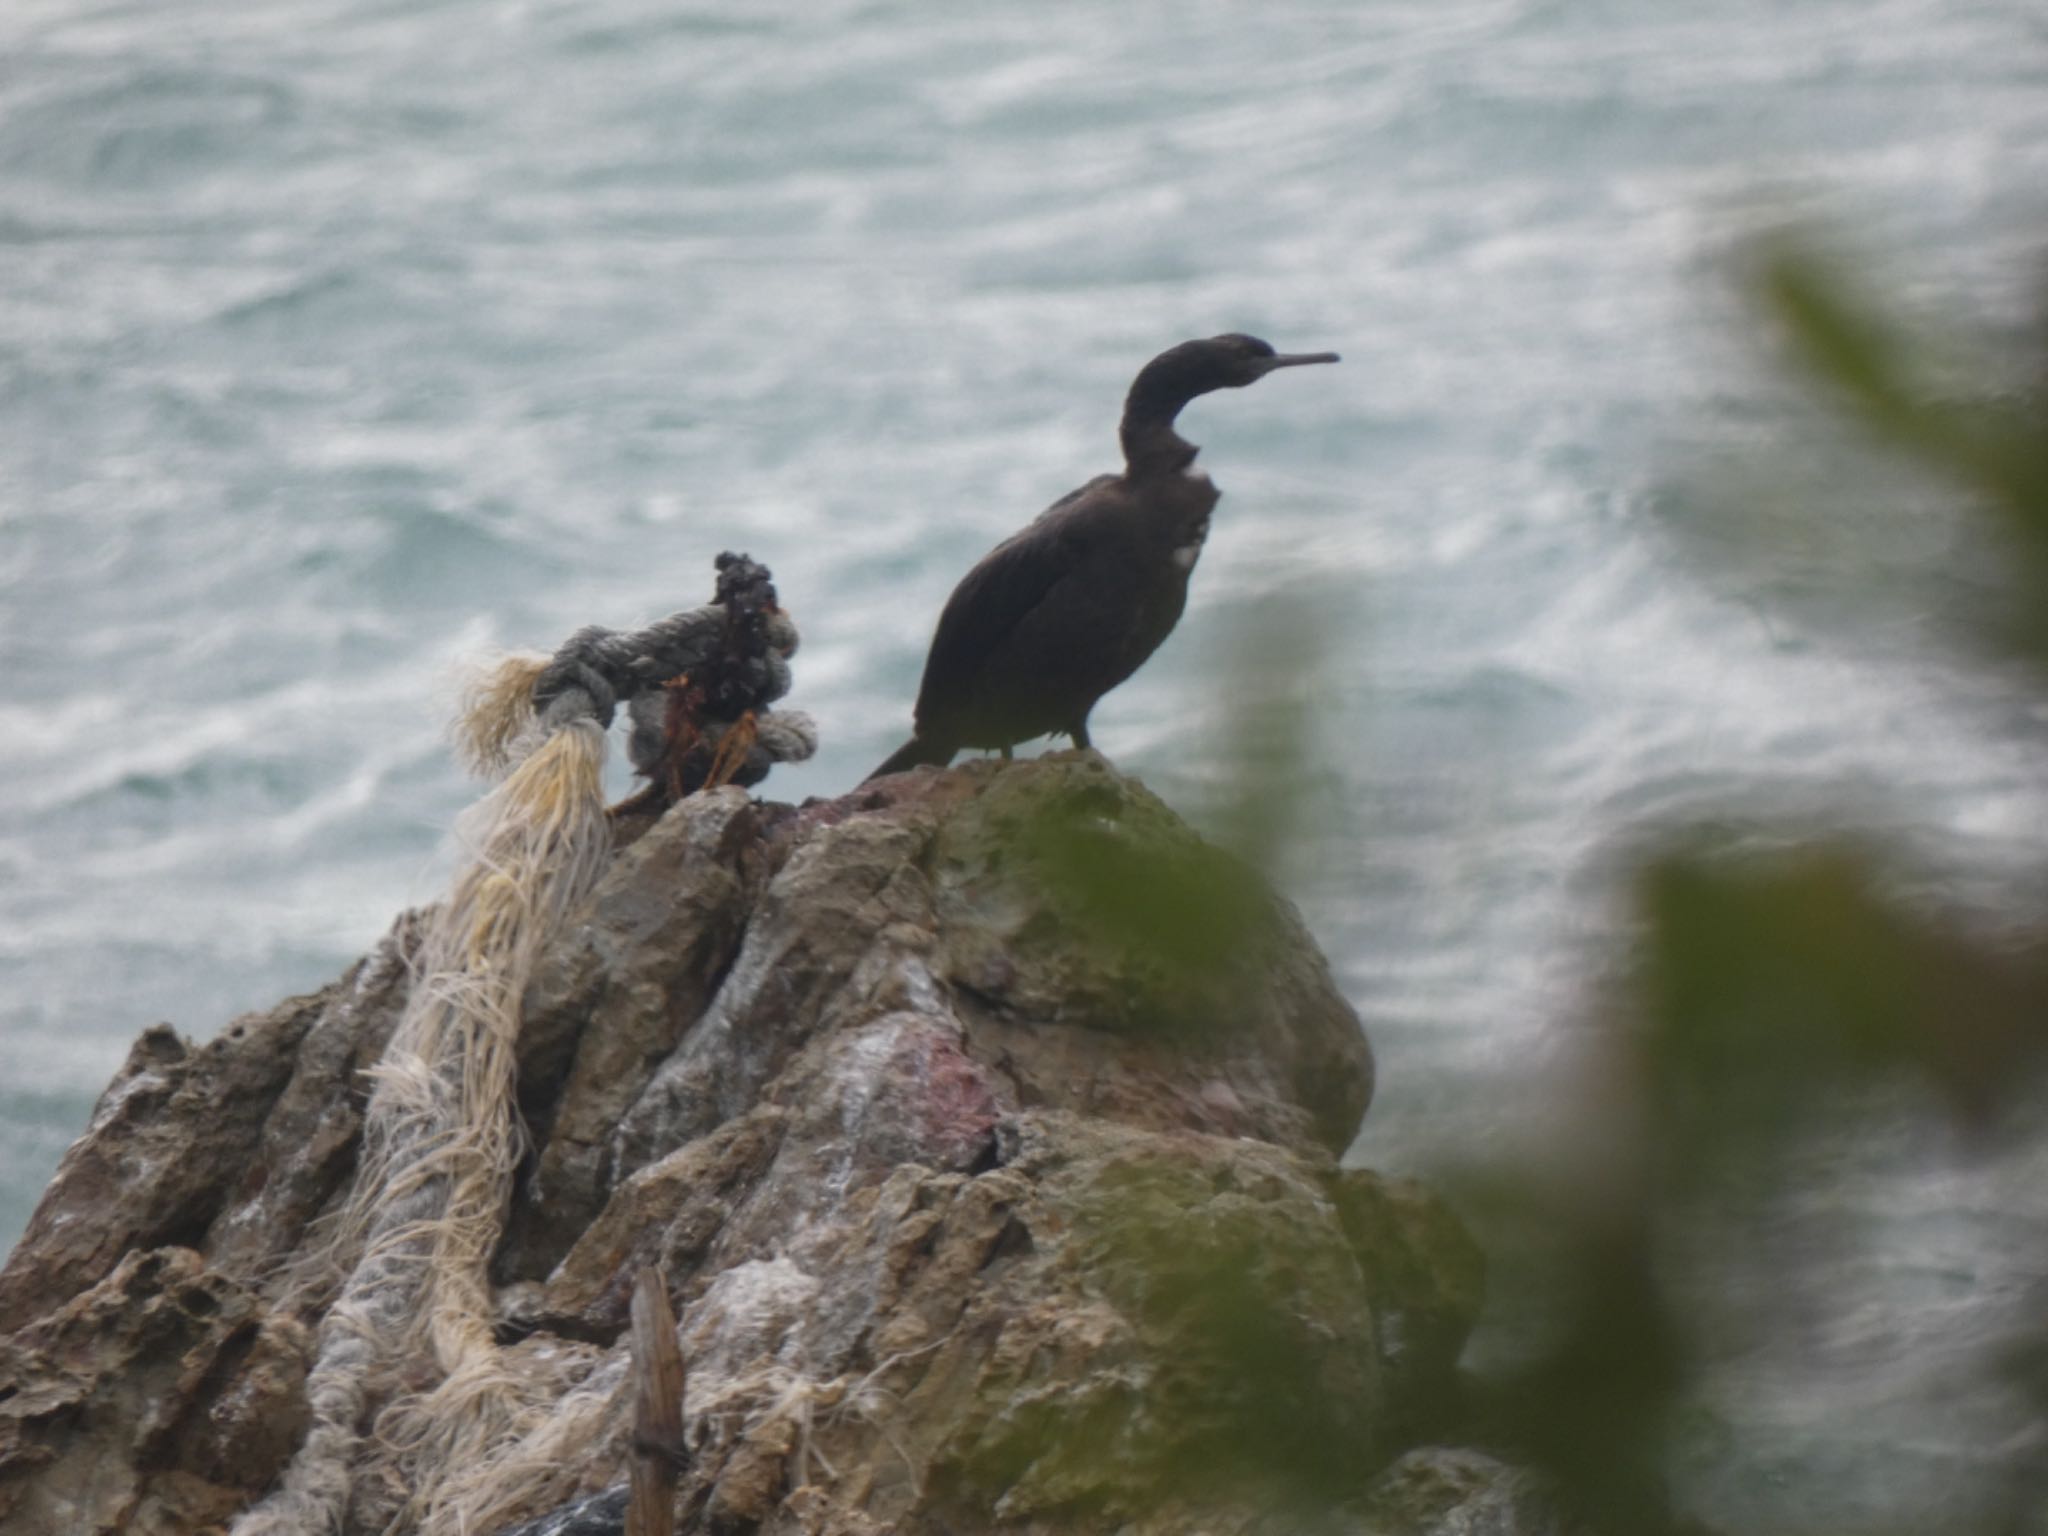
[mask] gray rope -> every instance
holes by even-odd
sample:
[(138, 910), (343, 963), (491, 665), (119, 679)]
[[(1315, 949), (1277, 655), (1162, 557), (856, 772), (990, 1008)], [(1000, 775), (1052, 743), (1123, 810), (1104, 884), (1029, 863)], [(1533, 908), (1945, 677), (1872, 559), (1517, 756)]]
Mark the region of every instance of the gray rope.
[[(533, 698), (542, 729), (549, 731), (583, 715), (608, 728), (620, 703), (629, 704), (634, 726), (628, 754), (643, 770), (660, 758), (663, 729), (662, 682), (699, 669), (721, 653), (728, 610), (717, 603), (678, 612), (639, 630), (623, 631), (588, 625), (566, 640), (534, 685)], [(801, 761), (814, 754), (818, 737), (809, 715), (794, 711), (770, 715), (769, 704), (787, 694), (793, 682), (788, 658), (799, 644), (796, 626), (786, 613), (775, 613), (767, 623), (768, 650), (745, 661), (745, 692), (758, 716), (759, 734), (749, 757), (759, 756), (763, 770), (768, 762)], [(714, 744), (732, 721), (715, 720), (705, 734)]]
[(716, 653), (726, 619), (725, 607), (716, 603), (677, 612), (641, 630), (621, 631), (590, 625), (572, 634), (534, 685), (534, 703), (544, 728), (551, 729), (578, 715), (589, 715), (608, 728), (620, 701), (657, 689), (662, 681), (702, 665)]

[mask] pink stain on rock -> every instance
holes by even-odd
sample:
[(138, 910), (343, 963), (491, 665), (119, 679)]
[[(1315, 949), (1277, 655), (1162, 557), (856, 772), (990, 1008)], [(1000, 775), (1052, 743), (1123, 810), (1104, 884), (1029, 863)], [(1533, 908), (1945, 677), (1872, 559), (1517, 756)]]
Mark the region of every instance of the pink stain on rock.
[(894, 1042), (875, 1109), (892, 1122), (909, 1143), (910, 1159), (941, 1169), (964, 1170), (981, 1158), (1003, 1109), (985, 1069), (965, 1053), (954, 1030), (942, 1024), (922, 1021), (905, 1025)]

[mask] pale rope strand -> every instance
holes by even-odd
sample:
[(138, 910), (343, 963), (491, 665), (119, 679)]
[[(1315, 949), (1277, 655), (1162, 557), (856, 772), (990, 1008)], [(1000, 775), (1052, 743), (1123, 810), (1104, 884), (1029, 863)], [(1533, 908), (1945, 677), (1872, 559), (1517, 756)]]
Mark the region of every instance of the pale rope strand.
[(471, 856), (423, 938), (416, 984), (382, 1063), (366, 1116), (362, 1165), (335, 1243), (362, 1253), (322, 1325), (319, 1351), (307, 1383), (312, 1425), (278, 1492), (237, 1521), (236, 1536), (318, 1536), (343, 1529), (361, 1445), (363, 1419), (396, 1359), (426, 1353), (443, 1378), (431, 1392), (403, 1391), (378, 1420), (417, 1517), (432, 1515), (436, 1469), (478, 1454), (513, 1430), (523, 1407), (494, 1342), (487, 1270), (521, 1148), (514, 1096), (519, 1001), (536, 958), (569, 910), (593, 888), (610, 843), (602, 800), (603, 730), (587, 715), (556, 730), (464, 819)]
[[(318, 1355), (306, 1383), (312, 1424), (278, 1491), (235, 1522), (235, 1536), (332, 1536), (345, 1526), (364, 1449), (363, 1420), (379, 1396), (397, 1390), (377, 1419), (373, 1456), (385, 1462), (383, 1483), (407, 1491), (390, 1526), (465, 1532), (485, 1506), (507, 1507), (503, 1483), (486, 1499), (487, 1466), (503, 1457), (545, 1471), (531, 1451), (556, 1439), (546, 1421), (575, 1361), (558, 1373), (513, 1373), (495, 1344), (488, 1270), (523, 1143), (515, 1106), (520, 999), (539, 953), (600, 874), (610, 847), (602, 796), (604, 727), (612, 703), (571, 682), (551, 693), (538, 719), (532, 702), (537, 685), (564, 656), (598, 672), (591, 686), (629, 696), (708, 658), (719, 639), (724, 610), (715, 605), (683, 612), (634, 634), (584, 630), (552, 662), (537, 656), (510, 657), (470, 692), (457, 733), (460, 751), (474, 768), (513, 771), (461, 824), (471, 856), (424, 935), (409, 1004), (374, 1076), (358, 1176), (329, 1253), (360, 1255), (320, 1328)], [(809, 756), (816, 738), (807, 716), (783, 720), (766, 745), (775, 758)], [(759, 681), (764, 703), (788, 689), (787, 660), (771, 650)], [(429, 1388), (402, 1382), (398, 1364), (431, 1359), (440, 1379)], [(607, 1394), (597, 1394), (568, 1417), (588, 1424)], [(795, 649), (795, 627), (777, 615), (781, 650)]]

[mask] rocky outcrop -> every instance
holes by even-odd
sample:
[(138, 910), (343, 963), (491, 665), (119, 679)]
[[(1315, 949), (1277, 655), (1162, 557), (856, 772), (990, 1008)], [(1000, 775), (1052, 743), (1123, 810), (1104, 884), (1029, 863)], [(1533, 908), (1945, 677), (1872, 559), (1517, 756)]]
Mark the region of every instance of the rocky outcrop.
[[(530, 1459), (493, 1523), (616, 1531), (631, 1428), (625, 1329), (632, 1276), (652, 1262), (678, 1304), (693, 1455), (682, 1481), (683, 1529), (774, 1532), (1253, 1532), (1285, 1510), (1355, 1511), (1383, 1466), (1442, 1416), (1479, 1293), (1478, 1256), (1453, 1218), (1421, 1188), (1336, 1165), (1373, 1092), (1365, 1035), (1293, 911), (1092, 753), (899, 777), (803, 809), (755, 803), (734, 788), (691, 796), (650, 826), (625, 826), (603, 883), (543, 960), (525, 998), (519, 1095), (533, 1141), (495, 1260), (506, 1359), (576, 1376), (577, 1430)], [(238, 1022), (204, 1048), (152, 1029), (107, 1091), (0, 1281), (0, 1525), (25, 1532), (201, 1529), (243, 1507), (277, 1476), (305, 1422), (301, 1386), (324, 1296), (299, 1262), (348, 1186), (361, 1125), (363, 1082), (407, 995), (411, 924), (403, 920), (379, 949), (328, 990)]]
[(299, 1395), (308, 1343), (304, 1328), (265, 1309), (247, 1287), (209, 1268), (189, 1248), (132, 1251), (107, 1277), (56, 1311), (0, 1342), (0, 1470), (0, 1513), (10, 1531), (187, 1531), (215, 1523), (261, 1491), (289, 1451), (306, 1415)]

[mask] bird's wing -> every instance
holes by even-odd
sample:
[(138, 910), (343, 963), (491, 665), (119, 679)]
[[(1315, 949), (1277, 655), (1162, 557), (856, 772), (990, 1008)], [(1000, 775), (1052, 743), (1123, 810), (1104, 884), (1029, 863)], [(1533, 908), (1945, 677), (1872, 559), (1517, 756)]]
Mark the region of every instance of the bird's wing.
[(1103, 475), (1058, 500), (1029, 525), (993, 549), (957, 585), (940, 616), (926, 664), (915, 713), (921, 731), (944, 731), (946, 722), (967, 705), (980, 669), (1006, 638), (1078, 564), (1092, 545), (1094, 524), (1113, 513), (1115, 475)]

